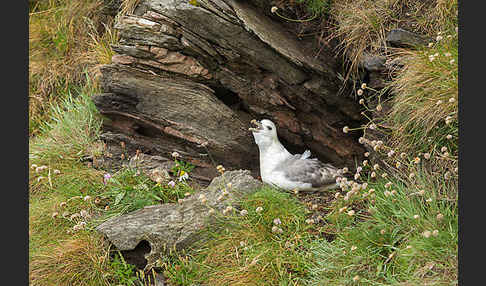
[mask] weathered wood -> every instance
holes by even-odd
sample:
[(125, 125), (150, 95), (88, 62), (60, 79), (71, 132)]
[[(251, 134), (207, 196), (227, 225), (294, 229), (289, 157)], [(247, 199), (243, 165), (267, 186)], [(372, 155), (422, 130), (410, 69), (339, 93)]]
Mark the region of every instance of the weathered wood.
[(105, 129), (135, 138), (141, 149), (150, 149), (151, 155), (167, 156), (171, 150), (184, 152), (186, 159), (197, 163), (197, 168), (214, 168), (214, 164), (222, 164), (230, 168), (258, 169), (258, 152), (248, 128), (250, 119), (270, 119), (277, 124), (279, 136), (288, 149), (295, 152), (310, 149), (320, 160), (340, 166), (351, 165), (365, 150), (357, 142), (358, 134), (351, 136), (342, 132), (344, 126), (359, 126), (362, 119), (359, 105), (339, 92), (342, 83), (337, 76), (338, 64), (325, 52), (317, 56), (277, 22), (246, 1), (224, 0), (197, 1), (201, 4), (195, 7), (184, 0), (141, 0), (133, 15), (120, 17), (115, 26), (120, 32), (120, 43), (113, 47), (118, 54), (113, 57), (113, 63), (101, 69), (103, 94), (95, 95), (95, 103), (100, 112), (112, 120), (105, 124)]

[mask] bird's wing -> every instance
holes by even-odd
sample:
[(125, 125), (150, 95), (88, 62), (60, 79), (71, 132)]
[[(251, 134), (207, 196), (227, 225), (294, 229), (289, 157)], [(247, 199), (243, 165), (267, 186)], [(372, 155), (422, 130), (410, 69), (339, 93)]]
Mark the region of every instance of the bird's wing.
[(329, 164), (323, 163), (317, 160), (316, 158), (312, 159), (304, 159), (296, 160), (294, 157), (285, 161), (281, 165), (281, 170), (284, 174), (284, 176), (290, 180), (305, 183), (310, 183), (313, 188), (318, 188), (332, 184), (336, 183), (336, 177), (340, 175), (339, 169)]

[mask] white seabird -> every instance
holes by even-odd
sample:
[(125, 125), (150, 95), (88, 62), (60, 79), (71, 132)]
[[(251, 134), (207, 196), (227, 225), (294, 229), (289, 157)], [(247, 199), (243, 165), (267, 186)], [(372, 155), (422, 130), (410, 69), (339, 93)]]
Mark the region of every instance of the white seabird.
[(306, 150), (303, 154), (290, 154), (280, 142), (278, 138), (275, 124), (266, 118), (260, 121), (254, 120), (251, 121), (257, 128), (250, 127), (249, 129), (252, 133), (259, 149), (260, 167), (260, 174), (263, 182), (280, 188), (286, 190), (313, 191), (320, 191), (337, 188), (336, 178), (342, 175), (343, 171), (329, 164), (320, 162), (317, 158), (310, 158), (310, 151)]

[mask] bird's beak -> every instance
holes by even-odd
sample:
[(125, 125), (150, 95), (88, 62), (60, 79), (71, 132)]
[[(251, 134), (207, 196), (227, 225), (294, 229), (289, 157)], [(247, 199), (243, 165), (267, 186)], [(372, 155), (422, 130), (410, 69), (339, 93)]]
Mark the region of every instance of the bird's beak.
[(257, 128), (251, 127), (247, 130), (254, 132), (258, 132), (262, 130), (263, 130), (263, 125), (259, 122), (256, 120), (254, 119), (250, 121), (250, 123), (256, 125)]

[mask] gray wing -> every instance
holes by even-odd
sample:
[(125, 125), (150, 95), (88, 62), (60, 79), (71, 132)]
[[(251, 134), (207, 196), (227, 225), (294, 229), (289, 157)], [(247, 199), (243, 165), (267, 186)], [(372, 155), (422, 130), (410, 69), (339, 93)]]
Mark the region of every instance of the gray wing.
[(313, 188), (318, 188), (332, 184), (336, 183), (336, 177), (340, 175), (339, 169), (329, 164), (323, 163), (315, 158), (311, 159), (302, 159), (290, 158), (282, 163), (282, 170), (285, 176), (291, 180), (306, 183), (310, 183)]

